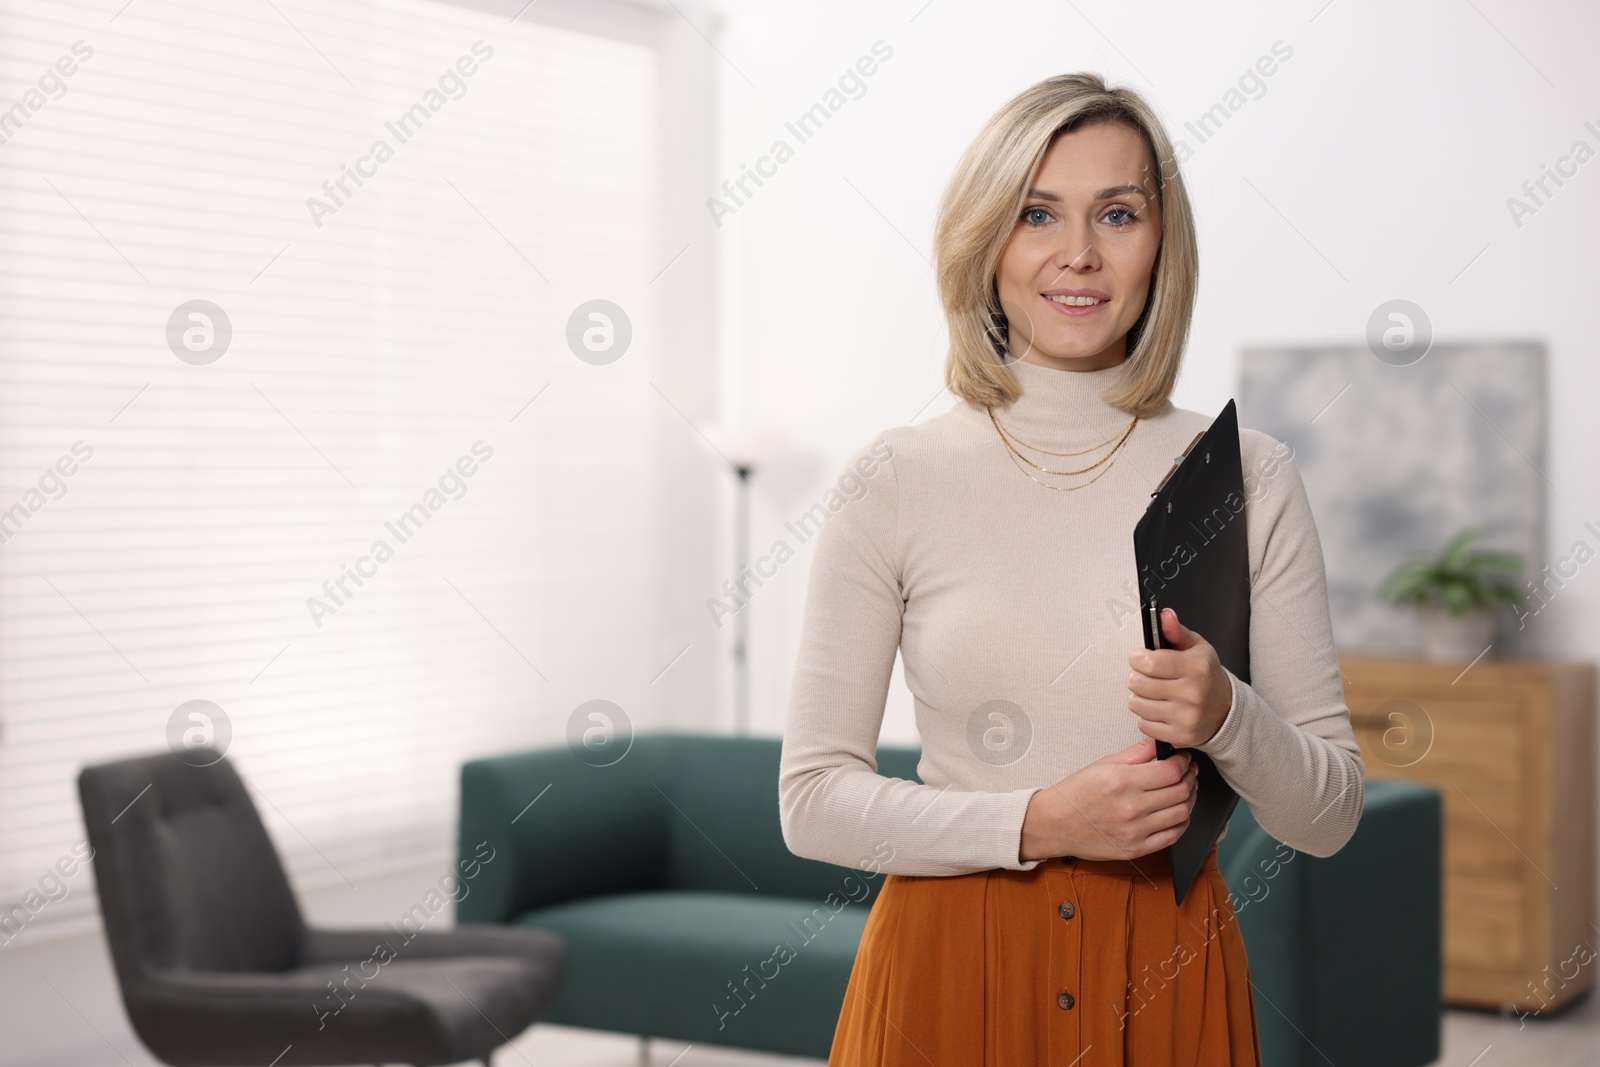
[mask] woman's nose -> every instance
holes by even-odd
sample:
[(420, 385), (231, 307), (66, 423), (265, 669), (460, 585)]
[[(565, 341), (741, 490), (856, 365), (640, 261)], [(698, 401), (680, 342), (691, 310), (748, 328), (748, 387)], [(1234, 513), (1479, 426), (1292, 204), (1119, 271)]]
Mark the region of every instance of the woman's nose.
[(1094, 269), (1099, 266), (1098, 252), (1094, 245), (1094, 235), (1091, 227), (1081, 220), (1075, 221), (1069, 219), (1064, 221), (1057, 231), (1059, 243), (1054, 252), (1054, 264), (1062, 273)]
[(1055, 252), (1055, 264), (1062, 273), (1098, 269), (1100, 261), (1091, 236), (1082, 230), (1065, 232), (1061, 245)]

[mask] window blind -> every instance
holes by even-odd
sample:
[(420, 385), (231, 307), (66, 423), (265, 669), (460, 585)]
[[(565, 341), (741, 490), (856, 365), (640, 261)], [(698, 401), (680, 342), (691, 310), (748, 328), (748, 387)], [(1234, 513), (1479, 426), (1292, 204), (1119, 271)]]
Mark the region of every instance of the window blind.
[[(615, 695), (607, 672), (667, 663), (651, 612), (626, 610), (654, 581), (661, 477), (653, 441), (674, 413), (651, 382), (658, 330), (652, 278), (665, 266), (655, 193), (661, 139), (653, 11), (609, 6), (606, 26), (574, 30), (576, 6), (554, 6), (568, 25), (421, 0), (107, 3), (0, 1), (0, 777), (0, 927), (84, 922), (95, 911), (91, 875), (80, 871), (60, 896), (47, 875), (83, 835), (74, 778), (85, 763), (166, 750), (170, 737), (213, 728), (247, 782), (295, 881), (306, 886), (449, 856), (462, 759), (564, 738), (568, 712), (590, 697)], [(582, 311), (598, 298), (623, 311), (631, 338), (622, 359), (597, 358), (581, 342), (618, 328), (617, 316)], [(634, 715), (645, 715), (645, 686), (626, 681)]]

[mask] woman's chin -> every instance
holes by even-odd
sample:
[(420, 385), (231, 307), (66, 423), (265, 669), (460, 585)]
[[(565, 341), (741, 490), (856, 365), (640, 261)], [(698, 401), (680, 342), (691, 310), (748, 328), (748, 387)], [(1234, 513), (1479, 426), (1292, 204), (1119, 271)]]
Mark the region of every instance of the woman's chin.
[(1040, 361), (1057, 365), (1074, 366), (1105, 362), (1106, 345), (1071, 343), (1073, 344), (1039, 345), (1034, 348), (1035, 356), (1040, 357)]

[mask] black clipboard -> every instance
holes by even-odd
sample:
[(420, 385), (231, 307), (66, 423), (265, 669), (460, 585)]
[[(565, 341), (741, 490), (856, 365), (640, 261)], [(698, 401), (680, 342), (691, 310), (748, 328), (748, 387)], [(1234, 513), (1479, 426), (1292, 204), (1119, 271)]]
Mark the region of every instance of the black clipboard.
[[(1183, 625), (1201, 634), (1215, 649), (1222, 664), (1243, 682), (1249, 682), (1250, 583), (1242, 464), (1235, 403), (1231, 398), (1209, 428), (1198, 434), (1157, 487), (1133, 534), (1145, 648), (1163, 648), (1158, 609), (1172, 607)], [(1180, 904), (1240, 799), (1205, 753), (1191, 748), (1190, 754), (1198, 768), (1198, 795), (1185, 834), (1169, 848), (1176, 902)], [(1166, 759), (1174, 752), (1170, 744), (1157, 740), (1157, 758)]]

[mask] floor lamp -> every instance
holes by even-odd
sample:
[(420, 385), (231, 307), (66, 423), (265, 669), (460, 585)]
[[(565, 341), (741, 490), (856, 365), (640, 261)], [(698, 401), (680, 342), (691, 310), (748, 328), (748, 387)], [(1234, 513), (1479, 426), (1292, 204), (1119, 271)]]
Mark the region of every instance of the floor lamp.
[[(707, 428), (707, 437), (731, 466), (735, 476), (734, 581), (736, 586), (748, 571), (750, 560), (750, 496), (752, 476), (782, 448), (783, 440), (779, 433), (737, 426), (726, 425)], [(734, 733), (741, 736), (750, 733), (749, 667), (748, 650), (749, 616), (742, 605), (735, 614), (732, 655), (733, 663)]]

